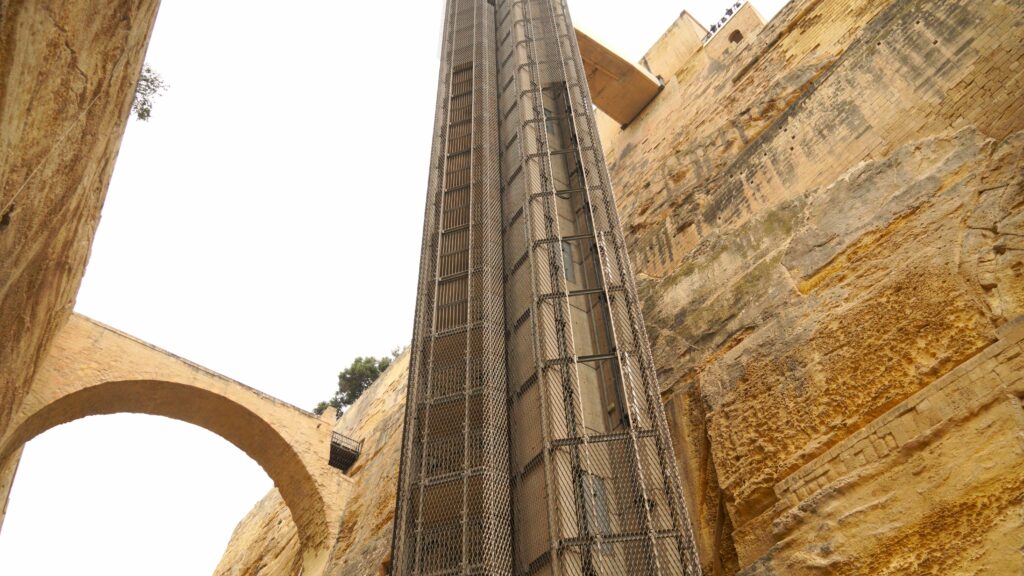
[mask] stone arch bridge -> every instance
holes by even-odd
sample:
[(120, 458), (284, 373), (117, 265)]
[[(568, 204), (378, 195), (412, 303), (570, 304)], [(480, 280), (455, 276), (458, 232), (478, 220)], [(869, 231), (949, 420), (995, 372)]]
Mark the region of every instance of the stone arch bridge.
[(333, 417), (320, 418), (81, 315), (73, 314), (58, 335), (35, 377), (34, 384), (0, 441), (0, 463), (16, 458), (23, 444), (53, 427), (87, 416), (129, 412), (164, 416), (197, 425), (218, 434), (251, 456), (271, 477), (292, 514), (303, 548), (305, 573), (314, 573), (324, 562), (339, 529), (340, 514), (346, 502), (351, 480), (328, 463)]

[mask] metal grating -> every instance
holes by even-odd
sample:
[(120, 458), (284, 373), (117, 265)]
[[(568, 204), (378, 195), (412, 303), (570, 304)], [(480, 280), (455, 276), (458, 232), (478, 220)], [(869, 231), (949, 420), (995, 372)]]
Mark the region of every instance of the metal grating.
[(350, 468), (360, 456), (363, 443), (363, 441), (357, 441), (337, 432), (332, 432), (329, 460), (330, 465), (347, 473)]
[(596, 129), (588, 87), (565, 0), (448, 0), (424, 235), (393, 548), (393, 574), (691, 575), (700, 573), (633, 278)]

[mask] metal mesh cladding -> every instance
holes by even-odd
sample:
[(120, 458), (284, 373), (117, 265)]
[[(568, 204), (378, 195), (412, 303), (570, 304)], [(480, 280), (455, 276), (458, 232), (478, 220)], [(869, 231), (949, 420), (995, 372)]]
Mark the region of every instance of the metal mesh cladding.
[(700, 574), (687, 513), (680, 489), (653, 363), (596, 128), (573, 27), (564, 0), (448, 0), (431, 167), (393, 548), (393, 574), (495, 574), (608, 575)]
[(494, 31), (494, 8), (484, 0), (448, 0), (420, 274), (392, 561), (394, 574), (511, 574), (511, 509), (509, 501), (507, 405), (505, 377), (502, 255)]
[(497, 0), (496, 13), (506, 287), (507, 352), (514, 508), (514, 573), (519, 574), (699, 574), (689, 521), (679, 486), (650, 351), (592, 111), (591, 102), (571, 20), (564, 0)]

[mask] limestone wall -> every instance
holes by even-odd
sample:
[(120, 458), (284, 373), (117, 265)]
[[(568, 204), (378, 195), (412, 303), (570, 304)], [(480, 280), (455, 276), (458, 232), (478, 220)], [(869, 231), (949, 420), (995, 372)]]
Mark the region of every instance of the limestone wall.
[[(1024, 433), (1021, 348), (1024, 277), (1024, 6), (1012, 0), (795, 0), (763, 28), (755, 13), (730, 25), (744, 34), (738, 44), (719, 33), (706, 47), (684, 35), (701, 31), (685, 16), (649, 55), (667, 87), (627, 129), (602, 120), (603, 139), (641, 291), (680, 466), (707, 574), (1014, 574), (1022, 572)], [(343, 419), (349, 430), (388, 435), (362, 460), (366, 501), (346, 513), (346, 526), (329, 574), (375, 574), (387, 557), (404, 378), (375, 385), (389, 391)], [(238, 535), (230, 550), (261, 545)], [(225, 572), (221, 574), (276, 574), (268, 571)]]
[(999, 341), (857, 431), (795, 472), (774, 487), (779, 500), (773, 510), (772, 535), (777, 544), (745, 573), (752, 574), (819, 574), (824, 568), (835, 574), (1019, 574), (1024, 568), (1019, 548), (1024, 536), (1024, 413), (1021, 402), (1024, 397), (1024, 320), (1002, 326)]
[[(851, 514), (827, 529), (803, 530), (780, 500), (794, 498), (785, 481), (888, 411), (997, 341), (997, 327), (1021, 315), (1024, 262), (1020, 254), (1023, 99), (1024, 9), (1019, 3), (1000, 1), (897, 1), (807, 0), (790, 3), (769, 25), (713, 57), (703, 49), (679, 66), (660, 97), (624, 132), (605, 122), (604, 141), (635, 266), (642, 276), (641, 293), (684, 478), (708, 568), (727, 574), (755, 564), (767, 574), (822, 570), (863, 574), (883, 573), (887, 561), (909, 573), (950, 573), (914, 564), (915, 550), (900, 551), (866, 538), (842, 553), (835, 551), (844, 533), (860, 531), (857, 507), (871, 505), (894, 514), (889, 526), (938, 547), (929, 554), (953, 554), (953, 548), (938, 546), (940, 536), (916, 530), (902, 511), (916, 498), (916, 488), (897, 489), (884, 505), (834, 493), (831, 504)], [(957, 554), (1021, 556), (982, 539)], [(964, 485), (946, 492), (950, 503), (965, 504), (973, 490)], [(1019, 510), (1019, 503), (999, 499), (999, 518)], [(827, 563), (812, 552), (817, 547), (833, 551)], [(882, 564), (871, 567), (856, 560), (869, 557)], [(802, 503), (810, 488), (794, 496)]]
[[(29, 383), (57, 330), (70, 315), (85, 265), (124, 128), (159, 0), (0, 0), (0, 435), (28, 391)], [(15, 462), (0, 463), (0, 487), (9, 483)], [(4, 504), (7, 495), (0, 489)]]

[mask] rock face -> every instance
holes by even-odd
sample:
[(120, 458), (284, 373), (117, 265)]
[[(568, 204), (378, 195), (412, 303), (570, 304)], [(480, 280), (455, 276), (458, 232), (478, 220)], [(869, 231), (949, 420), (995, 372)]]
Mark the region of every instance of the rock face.
[[(748, 5), (705, 46), (699, 29), (685, 13), (644, 59), (667, 86), (626, 129), (605, 118), (602, 137), (641, 290), (680, 468), (706, 574), (1016, 574), (1024, 572), (1024, 442), (1024, 170), (1024, 6), (1012, 0), (795, 0), (765, 26)], [(338, 423), (368, 446), (328, 574), (377, 574), (387, 559), (404, 379), (394, 368)], [(228, 552), (286, 540), (271, 529), (256, 537), (243, 525)], [(277, 574), (267, 570), (218, 574)]]
[[(159, 0), (0, 0), (0, 435), (8, 428), (11, 417), (26, 395), (33, 375), (58, 329), (69, 317), (85, 266), (109, 179), (121, 140)], [(15, 466), (12, 462), (0, 463), (0, 488), (8, 485)], [(6, 503), (6, 489), (0, 489), (0, 497)]]
[[(703, 50), (654, 70), (669, 81), (662, 95), (626, 130), (606, 132), (605, 144), (635, 264), (643, 274), (642, 297), (684, 479), (701, 534), (703, 558), (710, 573), (950, 573), (969, 568), (969, 558), (989, 554), (1020, 563), (1020, 554), (987, 531), (954, 548), (924, 524), (914, 527), (911, 511), (940, 514), (918, 498), (924, 481), (894, 481), (900, 458), (910, 458), (916, 436), (893, 438), (794, 493), (785, 488), (790, 478), (821, 466), (828, 453), (999, 340), (998, 328), (1021, 316), (1022, 258), (1016, 247), (1022, 219), (1021, 155), (1024, 150), (1022, 78), (1024, 11), (1019, 3), (994, 1), (866, 2), (820, 0), (790, 3), (767, 27), (741, 29), (743, 40), (732, 44), (728, 27)], [(1018, 443), (996, 467), (993, 522), (1021, 516), (1012, 481), (1024, 467)], [(971, 459), (970, 425), (943, 425), (950, 446), (964, 444), (961, 460)], [(941, 495), (950, 507), (967, 506), (981, 488), (966, 482)], [(831, 523), (793, 512), (813, 501), (834, 511)], [(869, 530), (902, 532), (919, 547), (894, 546)], [(891, 475), (887, 496), (864, 467)], [(937, 450), (933, 457), (915, 456), (928, 467), (952, 467)], [(980, 408), (955, 401), (958, 417)], [(954, 522), (973, 522), (965, 511)]]
[(297, 531), (291, 515), (279, 492), (275, 488), (254, 507), (239, 524), (232, 536), (229, 545), (214, 574), (225, 576), (285, 575), (296, 575), (300, 573), (302, 562), (302, 555)]
[[(645, 314), (706, 574), (1014, 574), (1024, 572), (1024, 442), (1024, 13), (1018, 0), (794, 0), (768, 25), (747, 5), (706, 44), (703, 29), (684, 14), (652, 48), (643, 63), (666, 82), (663, 90), (626, 129), (602, 119), (604, 145), (643, 296)], [(157, 0), (0, 1), (0, 434), (5, 433), (58, 329), (66, 323), (80, 282), (158, 4)], [(400, 359), (337, 424), (338, 430), (365, 442), (326, 573), (378, 575), (387, 571), (408, 358)], [(302, 562), (295, 526), (278, 494), (272, 492), (239, 526), (217, 574), (295, 574)], [(0, 498), (5, 499), (18, 461), (16, 453), (0, 465)]]

